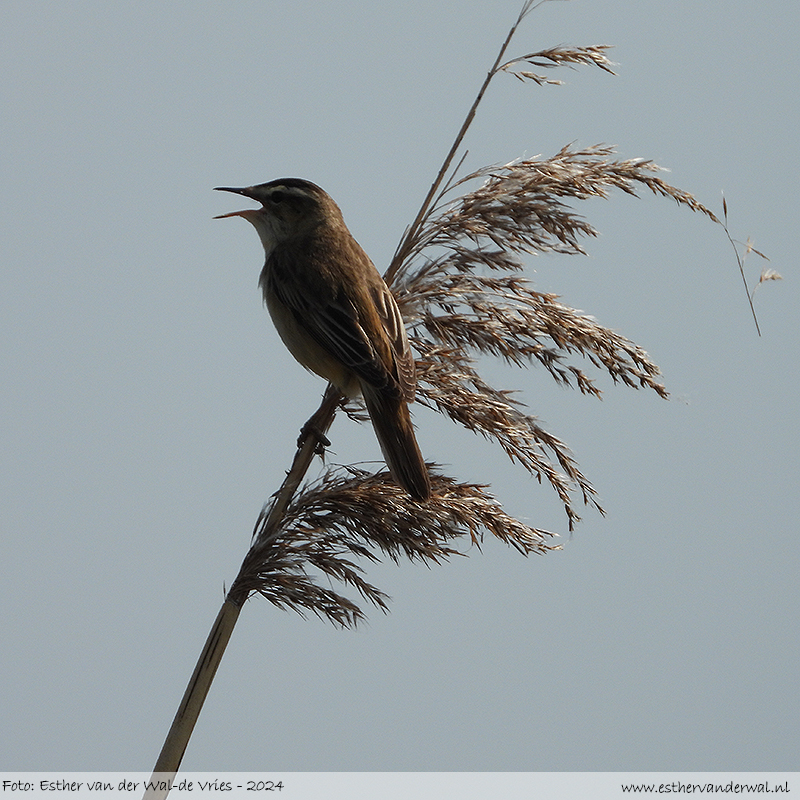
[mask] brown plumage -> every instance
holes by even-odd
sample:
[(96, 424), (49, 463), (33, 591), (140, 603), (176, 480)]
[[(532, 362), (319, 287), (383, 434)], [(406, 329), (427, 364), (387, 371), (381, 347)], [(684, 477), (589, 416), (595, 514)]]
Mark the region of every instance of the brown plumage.
[(384, 457), (394, 480), (413, 497), (422, 501), (430, 496), (430, 479), (413, 430), (408, 404), (415, 398), (415, 366), (401, 315), (392, 294), (371, 261), (347, 229), (339, 208), (326, 191), (303, 179), (289, 178), (240, 189), (220, 188), (257, 200), (263, 207), (221, 216), (242, 216), (254, 225), (265, 248), (266, 260), (259, 281), (269, 312), (284, 344), (302, 365), (334, 384), (349, 398), (362, 394)]

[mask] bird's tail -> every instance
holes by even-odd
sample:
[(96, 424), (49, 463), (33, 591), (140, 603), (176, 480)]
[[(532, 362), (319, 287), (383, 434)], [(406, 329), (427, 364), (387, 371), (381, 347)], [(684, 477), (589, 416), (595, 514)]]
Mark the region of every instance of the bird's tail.
[(413, 497), (418, 500), (429, 499), (431, 491), (429, 474), (416, 439), (407, 402), (400, 394), (366, 385), (362, 385), (363, 397), (385, 460), (393, 479)]

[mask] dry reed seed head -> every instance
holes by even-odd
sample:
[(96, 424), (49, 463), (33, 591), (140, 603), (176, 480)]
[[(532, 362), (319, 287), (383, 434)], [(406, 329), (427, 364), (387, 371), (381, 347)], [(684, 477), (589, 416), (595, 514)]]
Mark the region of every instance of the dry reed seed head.
[[(613, 187), (635, 196), (637, 186), (644, 185), (656, 194), (669, 197), (718, 221), (714, 215), (691, 195), (673, 187), (653, 174), (661, 169), (651, 161), (641, 159), (613, 160), (614, 149), (603, 144), (579, 150), (567, 146), (548, 159), (528, 159), (480, 169), (461, 179), (443, 192), (419, 234), (419, 241), (411, 254), (415, 256), (429, 246), (453, 246), (461, 240), (489, 239), (499, 251), (584, 253), (578, 240), (597, 235), (594, 228), (562, 202), (560, 198), (584, 199), (594, 196), (606, 198)], [(451, 202), (444, 203), (444, 194), (467, 183), (482, 180), (482, 185)]]
[(517, 71), (512, 68), (524, 64), (539, 69), (549, 69), (562, 66), (573, 67), (579, 65), (596, 66), (613, 75), (615, 63), (609, 60), (606, 54), (614, 46), (608, 45), (578, 46), (580, 47), (558, 46), (517, 57), (499, 66), (497, 71), (505, 71), (514, 75), (522, 80), (529, 79), (540, 85), (545, 84), (561, 84), (562, 81), (551, 79), (537, 73), (531, 73), (527, 71)]
[(515, 399), (512, 392), (494, 389), (480, 378), (471, 359), (458, 349), (440, 347), (414, 336), (411, 340), (422, 356), (418, 364), (418, 401), (440, 412), (472, 431), (497, 442), (511, 460), (519, 464), (540, 481), (546, 480), (556, 492), (564, 507), (571, 531), (580, 518), (571, 495), (578, 493), (583, 503), (591, 505), (603, 513), (594, 489), (578, 467), (568, 447), (556, 437), (546, 432), (533, 417), (522, 412), (523, 404)]
[[(556, 297), (534, 291), (523, 277), (507, 275), (507, 279), (476, 274), (483, 271), (512, 273), (522, 271), (521, 253), (547, 252), (584, 253), (579, 239), (596, 235), (595, 229), (563, 203), (560, 198), (606, 197), (613, 187), (634, 195), (640, 184), (718, 222), (712, 213), (689, 194), (671, 186), (653, 174), (660, 170), (653, 162), (640, 159), (614, 160), (612, 147), (601, 145), (582, 149), (565, 147), (549, 159), (530, 159), (478, 170), (446, 188), (421, 227), (397, 276), (398, 299), (404, 313), (415, 327), (423, 326), (435, 344), (498, 355), (517, 365), (536, 358), (558, 382), (576, 386), (588, 394), (599, 394), (591, 379), (578, 367), (564, 363), (567, 356), (578, 353), (617, 381), (633, 387), (649, 387), (662, 396), (668, 395), (658, 379), (659, 370), (643, 349), (590, 318), (558, 302)], [(446, 204), (443, 199), (445, 192), (475, 180), (484, 181), (479, 187)]]
[(549, 159), (531, 159), (479, 170), (451, 185), (455, 188), (480, 179), (481, 185), (446, 204), (440, 197), (409, 250), (409, 259), (396, 275), (400, 307), (412, 323), (412, 343), (421, 356), (418, 366), (419, 400), (472, 430), (498, 442), (513, 461), (517, 461), (540, 480), (546, 479), (562, 499), (571, 527), (578, 518), (570, 495), (578, 490), (584, 502), (598, 507), (593, 487), (581, 473), (566, 445), (542, 429), (534, 417), (524, 414), (509, 393), (497, 391), (480, 379), (470, 353), (492, 354), (518, 365), (536, 360), (559, 382), (598, 397), (600, 391), (582, 368), (568, 362), (576, 354), (611, 376), (612, 380), (634, 387), (647, 387), (666, 397), (658, 368), (642, 348), (580, 312), (559, 302), (556, 296), (535, 291), (519, 272), (523, 269), (520, 254), (551, 251), (582, 254), (580, 238), (597, 234), (592, 227), (562, 202), (561, 198), (607, 197), (613, 187), (634, 195), (639, 184), (715, 219), (714, 215), (687, 193), (677, 190), (654, 175), (660, 168), (642, 159), (613, 160), (613, 148), (600, 145), (580, 150), (566, 147)]
[[(290, 505), (277, 535), (261, 540), (258, 524), (254, 544), (230, 593), (239, 603), (256, 592), (278, 606), (302, 613), (311, 612), (348, 628), (364, 617), (357, 604), (332, 589), (321, 588), (315, 580), (314, 571), (353, 589), (372, 604), (386, 611), (387, 596), (363, 579), (361, 567), (351, 559), (379, 560), (382, 556), (397, 561), (401, 557), (437, 564), (461, 553), (453, 544), (467, 535), (479, 547), (486, 532), (526, 554), (541, 554), (560, 547), (547, 543), (556, 534), (527, 526), (505, 513), (499, 503), (480, 485), (462, 484), (435, 472), (431, 473), (434, 496), (424, 504), (415, 502), (395, 484), (387, 472), (372, 474), (350, 467), (326, 471), (322, 478), (302, 491)], [(262, 525), (269, 515), (266, 508), (258, 521)]]
[(765, 268), (762, 272), (759, 279), (759, 284), (769, 281), (782, 280), (782, 275), (776, 271), (770, 268)]
[(402, 303), (404, 312), (410, 309), (414, 320), (411, 331), (423, 328), (433, 341), (451, 348), (500, 356), (509, 362), (522, 366), (535, 360), (542, 364), (560, 384), (576, 386), (586, 393), (599, 395), (599, 391), (579, 367), (565, 363), (569, 355), (578, 354), (609, 373), (613, 380), (632, 386), (649, 387), (666, 397), (665, 389), (658, 380), (659, 370), (643, 349), (586, 315), (559, 302), (557, 296), (535, 291), (523, 276), (511, 275), (488, 276), (460, 273), (448, 274), (444, 260), (433, 269), (425, 269), (406, 278)]

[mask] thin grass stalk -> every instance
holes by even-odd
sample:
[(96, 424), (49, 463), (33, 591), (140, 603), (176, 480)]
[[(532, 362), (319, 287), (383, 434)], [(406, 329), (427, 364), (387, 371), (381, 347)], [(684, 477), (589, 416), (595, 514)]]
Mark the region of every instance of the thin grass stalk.
[[(241, 569), (230, 589), (207, 639), (153, 770), (153, 783), (168, 781), (177, 773), (195, 725), (247, 595), (240, 587)], [(265, 527), (268, 537), (273, 536), (287, 507), (306, 474), (320, 443), (320, 439), (330, 428), (341, 399), (340, 393), (329, 384), (319, 408), (304, 426), (292, 465), (277, 495)], [(166, 792), (148, 790), (145, 795), (150, 800), (156, 800), (166, 796)]]
[[(723, 228), (728, 239), (734, 251), (743, 284), (748, 300), (749, 305), (758, 336), (762, 335), (754, 305), (753, 298), (753, 294), (750, 292), (744, 270), (744, 265), (742, 257), (740, 257), (736, 244), (729, 231), (728, 225), (727, 202), (723, 194), (722, 202), (723, 204)], [(758, 253), (761, 257), (766, 258), (762, 253)]]
[(529, 0), (524, 5), (517, 19), (510, 29), (475, 99), (418, 212), (413, 222), (406, 230), (384, 276), (387, 284), (391, 285), (393, 278), (410, 253), (418, 233), (431, 208), (432, 204), (474, 118), (478, 108), (491, 81), (501, 68), (505, 53), (518, 27), (527, 14), (536, 6)]
[(146, 800), (160, 800), (167, 796), (171, 782), (178, 770), (195, 725), (240, 613), (241, 606), (227, 598), (220, 610), (202, 651), (154, 768), (150, 787), (145, 794)]
[[(305, 424), (302, 428), (297, 450), (291, 468), (276, 495), (276, 500), (273, 505), (260, 538), (260, 544), (268, 543), (274, 536), (280, 522), (295, 493), (306, 475), (315, 455), (326, 442), (325, 435), (332, 424), (342, 400), (342, 394), (330, 383), (326, 389), (319, 408)], [(228, 597), (241, 605), (248, 598), (241, 595), (238, 586), (239, 575), (228, 592)]]

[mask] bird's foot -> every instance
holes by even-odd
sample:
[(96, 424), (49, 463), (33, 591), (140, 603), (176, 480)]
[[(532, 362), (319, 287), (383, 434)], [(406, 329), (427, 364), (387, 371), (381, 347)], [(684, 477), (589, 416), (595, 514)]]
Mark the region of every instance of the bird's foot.
[(332, 444), (328, 438), (317, 425), (313, 416), (302, 426), (297, 442), (298, 449), (302, 448), (307, 440), (311, 438), (315, 439), (314, 454), (324, 457), (325, 449)]

